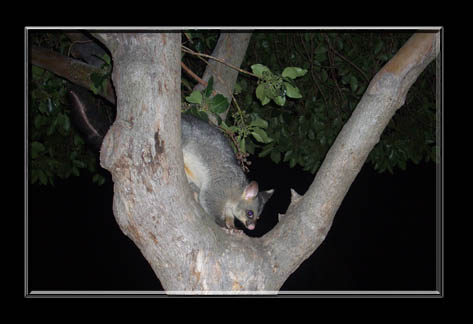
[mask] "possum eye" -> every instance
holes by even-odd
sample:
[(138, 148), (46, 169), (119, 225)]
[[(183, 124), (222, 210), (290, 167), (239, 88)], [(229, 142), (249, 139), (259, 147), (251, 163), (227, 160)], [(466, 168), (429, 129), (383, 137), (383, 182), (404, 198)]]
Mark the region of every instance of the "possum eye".
[(249, 219), (253, 219), (254, 215), (254, 212), (251, 210), (246, 210), (246, 214)]

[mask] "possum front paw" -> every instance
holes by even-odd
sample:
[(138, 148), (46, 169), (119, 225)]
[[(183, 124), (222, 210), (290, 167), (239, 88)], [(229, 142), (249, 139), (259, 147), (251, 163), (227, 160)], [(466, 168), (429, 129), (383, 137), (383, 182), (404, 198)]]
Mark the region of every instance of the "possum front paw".
[(243, 230), (238, 229), (234, 228), (228, 228), (224, 227), (223, 229), (224, 229), (226, 233), (231, 234), (243, 234)]

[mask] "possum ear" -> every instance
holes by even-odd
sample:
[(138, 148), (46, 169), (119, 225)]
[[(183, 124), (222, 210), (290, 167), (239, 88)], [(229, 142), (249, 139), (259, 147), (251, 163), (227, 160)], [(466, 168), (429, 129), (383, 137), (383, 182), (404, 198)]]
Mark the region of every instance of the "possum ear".
[(264, 203), (269, 200), (273, 193), (274, 193), (274, 189), (270, 189), (272, 190), (268, 190), (260, 193), (263, 200), (263, 204)]
[(258, 194), (258, 183), (255, 181), (251, 181), (249, 185), (245, 188), (242, 195), (243, 199), (248, 200), (253, 200)]

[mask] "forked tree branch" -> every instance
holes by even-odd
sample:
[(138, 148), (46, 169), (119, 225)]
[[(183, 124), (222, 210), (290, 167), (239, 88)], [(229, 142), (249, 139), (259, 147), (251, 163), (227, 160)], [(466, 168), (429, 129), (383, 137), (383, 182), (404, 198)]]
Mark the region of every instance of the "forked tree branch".
[[(438, 51), (438, 34), (415, 34), (398, 53), (373, 79), (363, 97), (329, 151), (311, 186), (303, 197), (292, 191), (292, 201), (286, 213), (272, 230), (261, 238), (250, 238), (243, 234), (228, 234), (207, 216), (193, 199), (185, 177), (180, 141), (180, 34), (96, 34), (108, 45), (114, 59), (113, 79), (117, 90), (117, 118), (102, 144), (101, 165), (112, 173), (114, 184), (113, 212), (122, 231), (133, 240), (168, 291), (219, 292), (260, 291), (278, 291), (282, 285), (304, 260), (311, 255), (324, 239), (330, 228), (335, 214), (349, 188), (384, 129), (396, 111), (404, 102), (407, 91), (426, 65), (434, 59)], [(218, 48), (228, 55), (232, 48), (229, 35), (219, 40)], [(236, 74), (225, 77), (217, 71), (211, 70), (233, 87)]]
[(352, 183), (359, 172), (372, 148), (378, 142), (383, 131), (397, 109), (403, 105), (407, 91), (423, 70), (438, 54), (439, 33), (419, 33), (413, 35), (399, 51), (374, 77), (364, 95), (351, 116), (335, 140), (309, 189), (303, 197), (293, 192), (292, 201), (286, 213), (272, 231), (266, 234), (262, 239), (265, 248), (272, 259), (272, 267), (277, 281), (282, 285), (289, 275), (307, 258), (311, 255), (324, 239), (330, 228), (335, 214)]

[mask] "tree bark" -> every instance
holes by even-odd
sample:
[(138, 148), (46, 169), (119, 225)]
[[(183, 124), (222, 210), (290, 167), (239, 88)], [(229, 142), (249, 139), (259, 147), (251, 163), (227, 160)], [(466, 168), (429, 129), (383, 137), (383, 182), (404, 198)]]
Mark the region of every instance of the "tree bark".
[(275, 275), (277, 282), (282, 285), (287, 278), (304, 260), (310, 256), (325, 238), (331, 226), (334, 216), (347, 192), (364, 163), (368, 155), (380, 138), (383, 131), (394, 114), (404, 103), (407, 92), (419, 75), (438, 53), (439, 33), (419, 33), (413, 35), (392, 59), (378, 72), (370, 83), (367, 90), (348, 121), (344, 126), (326, 156), (311, 186), (303, 197), (292, 191), (292, 201), (287, 211), (275, 228), (263, 237), (263, 244), (272, 256), (272, 269), (276, 268)]
[[(215, 48), (212, 54), (212, 56), (220, 59), (234, 66), (240, 66), (244, 57), (251, 37), (251, 33), (221, 33)], [(214, 81), (214, 91), (223, 95), (231, 102), (235, 84), (239, 72), (219, 62), (210, 59), (207, 67), (202, 78), (206, 83), (213, 75)], [(201, 90), (205, 88), (202, 84), (197, 84), (194, 88), (194, 90)], [(221, 117), (224, 121), (228, 110), (219, 116)]]
[(201, 291), (264, 290), (263, 270), (264, 264), (260, 258), (260, 246), (244, 235), (229, 235), (213, 222), (194, 201), (185, 177), (180, 146), (180, 34), (105, 34), (102, 38), (108, 46), (110, 40), (114, 62), (113, 82), (116, 86), (117, 98), (117, 118), (104, 140), (101, 152), (101, 165), (111, 172), (114, 183), (114, 194), (113, 211), (120, 228), (139, 248), (152, 267), (166, 291)]
[(250, 238), (243, 234), (228, 233), (214, 223), (193, 199), (185, 177), (180, 142), (180, 33), (127, 34), (97, 34), (111, 51), (114, 62), (113, 80), (117, 95), (117, 119), (103, 141), (101, 155), (101, 165), (112, 173), (114, 184), (113, 211), (122, 231), (138, 246), (168, 293), (237, 293), (252, 292), (275, 293), (304, 260), (311, 255), (327, 235), (339, 205), (385, 127), (397, 109), (403, 104), (407, 91), (423, 69), (436, 56), (438, 49), (438, 34), (415, 34), (398, 53), (372, 80), (365, 94), (330, 150), (313, 183), (304, 196), (299, 196), (295, 192), (287, 212), (270, 232), (260, 238)]

